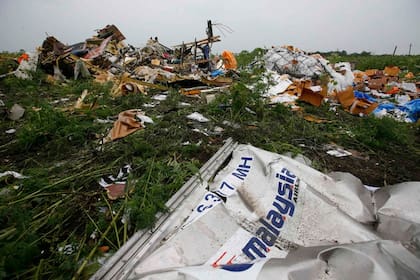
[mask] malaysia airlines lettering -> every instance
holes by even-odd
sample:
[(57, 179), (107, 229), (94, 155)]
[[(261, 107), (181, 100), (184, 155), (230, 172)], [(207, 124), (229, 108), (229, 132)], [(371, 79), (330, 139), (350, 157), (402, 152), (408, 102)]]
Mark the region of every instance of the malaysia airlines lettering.
[(264, 218), (260, 218), (259, 221), (261, 225), (256, 232), (256, 237), (252, 237), (244, 247), (242, 251), (246, 256), (252, 260), (256, 259), (257, 256), (263, 259), (270, 250), (270, 249), (275, 243), (277, 238), (280, 234), (280, 230), (285, 224), (287, 216), (292, 217), (295, 209), (295, 204), (297, 200), (297, 195), (294, 191), (298, 186), (299, 180), (295, 175), (285, 168), (283, 168), (280, 173), (276, 173), (277, 183), (277, 192), (272, 203), (272, 209), (270, 209)]
[(250, 157), (241, 157), (241, 159), (243, 162), (243, 163), (238, 165), (238, 168), (231, 174), (241, 180), (245, 180), (244, 179), (252, 166), (248, 165), (247, 164), (248, 161), (252, 161), (252, 158)]
[[(251, 168), (250, 162), (254, 159), (251, 157), (241, 157), (241, 161), (238, 166), (231, 174), (233, 176), (243, 181), (247, 176)], [(219, 187), (218, 191), (216, 191), (217, 194), (226, 197), (225, 189), (227, 193), (234, 191), (235, 189), (236, 191), (236, 187), (231, 185), (230, 183), (226, 181), (222, 181), (222, 182)]]

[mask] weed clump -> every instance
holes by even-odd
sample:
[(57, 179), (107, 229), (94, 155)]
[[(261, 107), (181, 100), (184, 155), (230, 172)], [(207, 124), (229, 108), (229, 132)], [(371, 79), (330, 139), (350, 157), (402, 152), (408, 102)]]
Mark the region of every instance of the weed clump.
[(365, 145), (374, 149), (379, 149), (388, 150), (401, 149), (401, 147), (413, 146), (415, 138), (413, 134), (413, 131), (408, 124), (399, 122), (389, 117), (385, 117), (380, 119), (372, 117), (367, 117), (360, 123), (360, 127), (357, 128), (355, 133), (358, 140)]
[(83, 124), (77, 117), (67, 116), (62, 112), (47, 104), (35, 111), (30, 110), (25, 118), (27, 118), (26, 122), (18, 132), (17, 137), (18, 148), (27, 151), (33, 150), (45, 145), (54, 150), (58, 148), (64, 149), (69, 145), (82, 145), (86, 139), (87, 126)]

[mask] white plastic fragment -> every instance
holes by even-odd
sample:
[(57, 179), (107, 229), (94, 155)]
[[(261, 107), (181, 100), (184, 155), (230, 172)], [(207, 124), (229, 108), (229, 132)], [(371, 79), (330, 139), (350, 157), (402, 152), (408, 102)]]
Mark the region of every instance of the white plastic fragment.
[(12, 129), (14, 128), (10, 129), (9, 129), (4, 132), (7, 134), (12, 134), (16, 133), (16, 129)]
[(326, 153), (332, 156), (339, 157), (344, 157), (352, 155), (352, 153), (343, 149), (335, 149), (333, 150), (328, 150)]
[(397, 95), (395, 96), (395, 100), (399, 105), (403, 105), (407, 103), (411, 100), (410, 96), (406, 95)]
[(298, 98), (297, 96), (293, 95), (292, 95), (285, 93), (286, 94), (282, 94), (272, 97), (270, 100), (270, 104), (275, 104), (280, 103), (284, 104), (289, 103), (294, 103)]
[(167, 99), (167, 95), (161, 94), (160, 94), (153, 96), (152, 99), (160, 101), (163, 101)]
[(240, 128), (240, 125), (235, 123), (230, 122), (230, 121), (225, 120), (221, 123), (224, 125), (229, 126), (233, 128), (238, 129)]
[(142, 126), (145, 127), (145, 123), (153, 124), (154, 123), (153, 119), (152, 119), (149, 117), (145, 115), (141, 114), (137, 114), (136, 116), (139, 120), (140, 119)]
[(373, 112), (375, 117), (380, 118), (382, 118), (388, 114), (386, 109), (382, 109), (380, 110), (376, 110)]
[(114, 123), (114, 122), (113, 120), (105, 119), (100, 119), (98, 118), (94, 120), (95, 123), (104, 124), (110, 123)]
[(98, 236), (98, 232), (96, 228), (91, 234), (90, 237), (90, 239), (96, 239)]
[(65, 255), (71, 255), (75, 252), (76, 248), (76, 246), (72, 244), (68, 244), (64, 246), (60, 246), (58, 249), (58, 253), (59, 252)]
[[(282, 93), (286, 91), (291, 84), (294, 83), (290, 80), (288, 75), (280, 75), (276, 72), (268, 70), (267, 71), (264, 77), (263, 82), (270, 85), (266, 93), (263, 94), (263, 97), (275, 96)], [(254, 87), (251, 88), (254, 89)]]
[(250, 107), (245, 107), (245, 111), (246, 111), (251, 114), (256, 115), (256, 112), (249, 108)]
[(197, 128), (193, 128), (195, 129), (192, 129), (192, 131), (203, 134), (203, 135), (208, 136), (210, 135), (205, 131), (201, 130)]
[(9, 118), (14, 121), (18, 120), (19, 119), (24, 115), (25, 109), (21, 106), (18, 104), (14, 104), (10, 110), (9, 114)]
[[(328, 92), (336, 91), (337, 92), (344, 91), (347, 87), (352, 86), (354, 79), (354, 75), (351, 69), (350, 63), (346, 62), (340, 62), (335, 64), (333, 69), (328, 61), (324, 59), (320, 59), (321, 64), (322, 64), (325, 70), (331, 77), (330, 81), (328, 84)], [(335, 70), (337, 68), (338, 72)]]
[(214, 132), (216, 133), (220, 133), (224, 132), (224, 129), (221, 127), (217, 126), (214, 128)]
[(8, 175), (12, 176), (17, 179), (21, 179), (30, 178), (27, 176), (25, 176), (17, 172), (13, 171), (6, 171), (2, 173), (0, 173), (0, 178), (6, 176), (10, 176)]
[(194, 120), (200, 122), (209, 122), (209, 119), (208, 119), (201, 114), (197, 112), (194, 112), (190, 114), (186, 117), (189, 119)]
[(392, 95), (383, 93), (376, 90), (371, 90), (371, 94), (375, 97), (380, 98), (387, 99), (391, 98)]
[(417, 93), (417, 89), (415, 83), (412, 83), (402, 82), (401, 87), (402, 89), (413, 93)]
[(322, 91), (322, 87), (318, 85), (316, 86), (311, 86), (310, 89), (314, 92), (318, 92)]
[(15, 76), (21, 79), (32, 79), (32, 77), (29, 73), (36, 71), (38, 60), (39, 53), (38, 52), (34, 52), (32, 53), (27, 53), (29, 57), (28, 61), (24, 60), (21, 61), (16, 71), (14, 72)]
[(377, 187), (366, 185), (363, 186), (368, 190), (372, 192), (374, 192), (380, 189), (380, 187)]

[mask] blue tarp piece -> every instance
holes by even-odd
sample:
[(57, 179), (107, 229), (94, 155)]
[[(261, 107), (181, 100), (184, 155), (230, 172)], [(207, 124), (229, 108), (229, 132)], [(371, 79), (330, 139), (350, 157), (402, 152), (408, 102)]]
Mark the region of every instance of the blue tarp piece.
[(373, 113), (377, 113), (384, 109), (388, 112), (397, 109), (406, 113), (407, 114), (407, 118), (413, 122), (417, 122), (419, 120), (420, 116), (420, 99), (415, 99), (403, 105), (398, 105), (391, 103), (383, 103), (378, 105), (378, 106)]
[(211, 77), (216, 77), (225, 73), (224, 72), (222, 69), (218, 69), (212, 72), (211, 73)]
[(378, 101), (369, 94), (363, 92), (355, 91), (354, 90), (354, 94), (356, 98), (361, 99), (365, 99), (369, 101), (370, 102), (376, 102)]
[(420, 99), (415, 99), (403, 105), (402, 107), (406, 108), (406, 111), (408, 111), (408, 118), (412, 120), (413, 122), (417, 122), (420, 117)]

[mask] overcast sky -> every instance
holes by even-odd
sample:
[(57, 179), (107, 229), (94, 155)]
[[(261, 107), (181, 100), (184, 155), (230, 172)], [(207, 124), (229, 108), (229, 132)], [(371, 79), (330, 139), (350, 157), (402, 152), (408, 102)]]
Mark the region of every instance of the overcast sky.
[(392, 53), (397, 44), (397, 54), (408, 54), (410, 42), (412, 46), (412, 54), (420, 54), (420, 0), (278, 0), (260, 0), (256, 1), (240, 0), (176, 0), (170, 1), (150, 0), (0, 0), (0, 51), (32, 50), (41, 45), (47, 34), (54, 36), (65, 44), (79, 43), (96, 34), (95, 30), (103, 27), (108, 24), (115, 24), (127, 38), (126, 42), (137, 47), (142, 47), (150, 36), (158, 36), (161, 43), (169, 46), (205, 38), (206, 23), (208, 19), (231, 28), (234, 32), (220, 31), (214, 26), (214, 35), (221, 35), (222, 42), (214, 44), (213, 51), (218, 52), (227, 49), (237, 52), (244, 50), (252, 50), (257, 47), (266, 47), (281, 45), (293, 45), (307, 51), (345, 50), (349, 52), (369, 51), (376, 54)]

